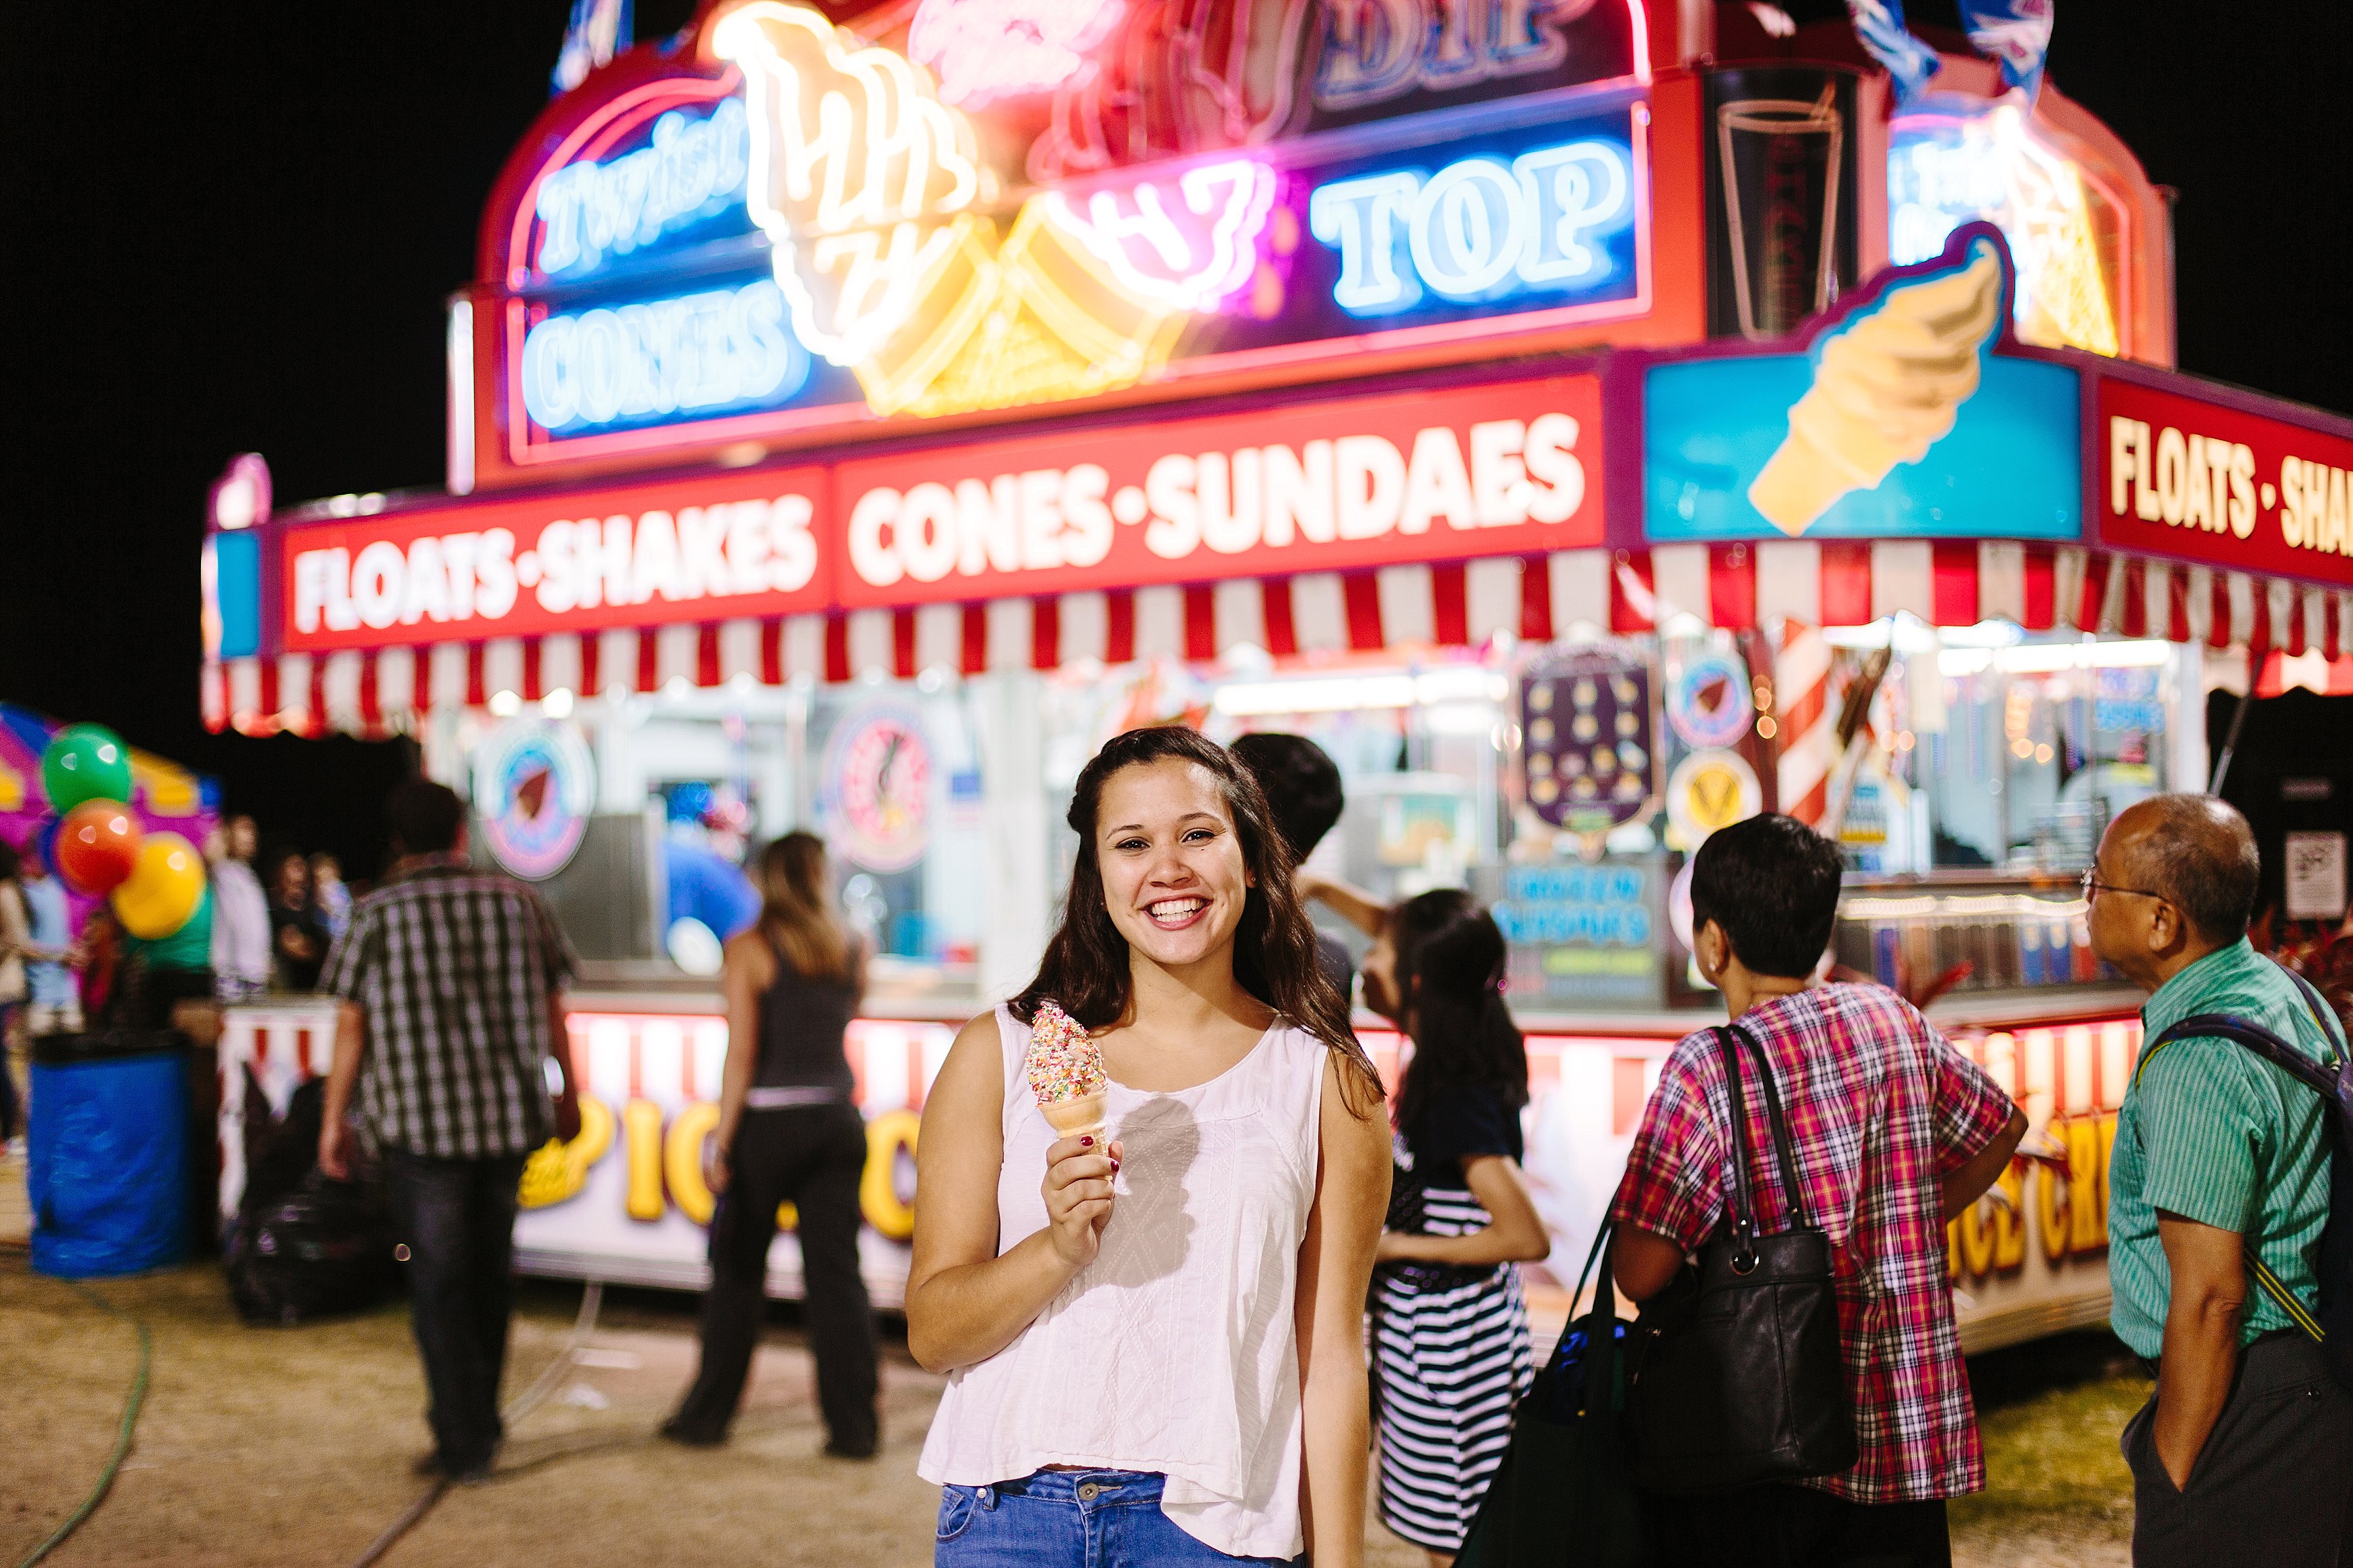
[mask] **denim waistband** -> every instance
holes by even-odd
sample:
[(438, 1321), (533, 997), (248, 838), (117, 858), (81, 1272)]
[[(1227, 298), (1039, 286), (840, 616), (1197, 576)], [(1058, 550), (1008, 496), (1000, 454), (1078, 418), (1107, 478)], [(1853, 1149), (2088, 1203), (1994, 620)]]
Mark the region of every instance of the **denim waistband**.
[(1166, 1478), (1159, 1473), (1102, 1469), (1041, 1469), (1029, 1475), (974, 1489), (1087, 1506), (1140, 1503), (1158, 1504)]

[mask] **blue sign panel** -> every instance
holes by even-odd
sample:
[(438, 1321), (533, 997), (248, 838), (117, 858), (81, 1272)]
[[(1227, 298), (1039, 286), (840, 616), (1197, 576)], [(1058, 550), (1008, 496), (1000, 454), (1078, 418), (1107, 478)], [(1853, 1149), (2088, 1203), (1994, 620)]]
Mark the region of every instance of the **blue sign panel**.
[(1336, 333), (1401, 322), (1462, 320), (1509, 310), (1632, 299), (1641, 284), (1635, 250), (1639, 185), (1629, 113), (1621, 109), (1611, 114), (1470, 138), (1435, 149), (1302, 170), (1310, 185), (1306, 226), (1326, 258), (1309, 269), (1343, 316), (1324, 328)]
[(1747, 355), (1651, 365), (1644, 374), (1644, 534), (1653, 542), (1799, 537), (2076, 539), (2082, 531), (2079, 376), (2072, 367), (1993, 353), (2009, 297), (2007, 255), (1979, 229), (1955, 246), (1941, 263), (1900, 273), (1800, 353)]
[(1612, 861), (1592, 866), (1567, 865), (1510, 868), (1492, 911), (1510, 947), (1506, 971), (1514, 1006), (1617, 1005), (1624, 1007), (1659, 1005), (1662, 966), (1655, 947), (1660, 930), (1658, 904), (1662, 880), (1661, 868), (1651, 861)]

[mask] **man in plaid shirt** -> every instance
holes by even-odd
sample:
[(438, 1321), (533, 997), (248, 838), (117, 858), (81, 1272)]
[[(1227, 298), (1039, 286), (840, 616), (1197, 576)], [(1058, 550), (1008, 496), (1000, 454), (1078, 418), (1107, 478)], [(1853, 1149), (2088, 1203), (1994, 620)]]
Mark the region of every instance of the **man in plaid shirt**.
[[(1784, 1102), (1808, 1211), (1831, 1238), (1842, 1350), (1861, 1453), (1852, 1470), (1792, 1485), (1767, 1485), (1723, 1499), (1674, 1498), (1650, 1521), (1657, 1561), (1680, 1563), (1948, 1564), (1945, 1499), (1983, 1489), (1984, 1464), (1947, 1279), (1945, 1226), (1997, 1180), (2026, 1130), (2025, 1117), (2003, 1092), (1904, 1000), (1878, 986), (1819, 984), (1814, 976), (1834, 924), (1841, 869), (1836, 847), (1795, 818), (1766, 815), (1715, 833), (1695, 855), (1692, 883), (1695, 958), (1770, 1062)], [(1610, 1214), (1620, 1228), (1612, 1254), (1617, 1282), (1637, 1301), (1658, 1295), (1719, 1223), (1728, 1173), (1729, 1102), (1715, 1035), (1703, 1030), (1676, 1046), (1651, 1098)], [(1763, 1097), (1751, 1083), (1745, 1098), (1753, 1157), (1749, 1179), (1762, 1232), (1789, 1224)]]
[[(427, 1377), (435, 1453), (418, 1468), (464, 1481), (481, 1478), (504, 1431), (497, 1405), (511, 1312), (512, 1233), (524, 1159), (551, 1137), (575, 1137), (579, 1123), (561, 992), (575, 965), (565, 940), (538, 895), (517, 882), (470, 869), (465, 858), (465, 806), (448, 788), (419, 778), (396, 789), (388, 808), (398, 866), (384, 888), (359, 902), (328, 960), (321, 988), (343, 1000), (324, 1099), (319, 1164), (331, 1178), (347, 1176), (354, 1138), (349, 1117), (355, 1087), (366, 1125), (382, 1149), (396, 1215), (410, 1250), (413, 1324)], [(560, 1073), (561, 1094), (551, 1106), (544, 1068), (552, 1058)]]

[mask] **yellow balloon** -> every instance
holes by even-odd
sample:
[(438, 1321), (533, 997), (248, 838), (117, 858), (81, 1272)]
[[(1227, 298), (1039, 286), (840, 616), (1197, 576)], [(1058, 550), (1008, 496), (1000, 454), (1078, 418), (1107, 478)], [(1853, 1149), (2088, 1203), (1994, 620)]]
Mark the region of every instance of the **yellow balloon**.
[(169, 831), (148, 834), (142, 839), (132, 875), (111, 893), (112, 906), (125, 931), (142, 940), (158, 940), (174, 934), (196, 912), (206, 891), (206, 873), (199, 851), (184, 837)]

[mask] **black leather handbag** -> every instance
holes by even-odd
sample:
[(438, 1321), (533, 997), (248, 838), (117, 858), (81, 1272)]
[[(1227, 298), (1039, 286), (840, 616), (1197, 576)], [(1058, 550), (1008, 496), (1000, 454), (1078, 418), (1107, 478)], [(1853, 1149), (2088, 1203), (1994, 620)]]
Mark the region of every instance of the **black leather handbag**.
[[(1727, 1084), (1734, 1151), (1724, 1222), (1701, 1249), (1696, 1270), (1687, 1264), (1669, 1289), (1643, 1306), (1636, 1325), (1635, 1373), (1630, 1401), (1637, 1484), (1656, 1493), (1697, 1494), (1841, 1472), (1854, 1466), (1859, 1453), (1841, 1358), (1830, 1237), (1810, 1221), (1770, 1063), (1747, 1032), (1734, 1025), (1716, 1031)], [(1741, 1047), (1755, 1058), (1792, 1224), (1778, 1234), (1759, 1236), (1749, 1185), (1750, 1149), (1740, 1067)]]
[(1629, 1326), (1618, 1319), (1608, 1247), (1612, 1227), (1604, 1223), (1571, 1300), (1582, 1299), (1586, 1278), (1599, 1274), (1590, 1309), (1566, 1327), (1548, 1362), (1517, 1405), (1510, 1441), (1456, 1558), (1456, 1568), (1635, 1568), (1644, 1560), (1641, 1503), (1627, 1470), (1623, 1442), (1624, 1352)]

